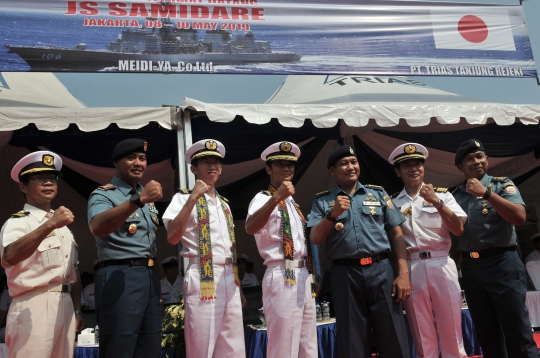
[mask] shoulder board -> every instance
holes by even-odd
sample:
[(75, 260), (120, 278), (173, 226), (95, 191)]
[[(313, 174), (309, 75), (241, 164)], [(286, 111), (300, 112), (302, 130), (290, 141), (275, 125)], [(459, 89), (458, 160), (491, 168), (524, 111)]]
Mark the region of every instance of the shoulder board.
[(516, 185), (512, 182), (507, 182), (509, 183), (505, 183), (501, 186), (504, 188), (508, 186), (514, 186)]
[(498, 181), (502, 182), (507, 180), (509, 178), (505, 177), (494, 177), (493, 176), (492, 181)]
[(228, 203), (229, 202), (227, 198), (226, 198), (221, 195), (219, 195), (222, 200)]
[(31, 213), (27, 211), (19, 211), (19, 212), (12, 214), (12, 218), (19, 218), (27, 216)]
[(265, 190), (261, 191), (261, 193), (266, 195), (268, 196), (272, 196), (272, 193), (268, 190)]
[(180, 188), (179, 190), (178, 188), (178, 192), (182, 194), (191, 194), (191, 190), (185, 189)]
[(397, 197), (399, 195), (400, 191), (399, 191), (395, 193), (389, 196), (391, 197), (389, 198), (393, 199)]
[(112, 190), (116, 189), (116, 186), (112, 184), (108, 183), (110, 184), (107, 184), (97, 187), (103, 190)]
[(381, 186), (369, 184), (364, 185), (369, 188), (374, 189), (381, 191), (385, 189)]
[(444, 193), (448, 192), (448, 188), (436, 187), (434, 187), (434, 190), (435, 192)]
[(387, 200), (390, 199), (389, 195), (384, 195), (383, 198), (383, 200)]
[(323, 196), (329, 193), (331, 191), (327, 190), (326, 191), (320, 192), (316, 194), (315, 195), (316, 198)]

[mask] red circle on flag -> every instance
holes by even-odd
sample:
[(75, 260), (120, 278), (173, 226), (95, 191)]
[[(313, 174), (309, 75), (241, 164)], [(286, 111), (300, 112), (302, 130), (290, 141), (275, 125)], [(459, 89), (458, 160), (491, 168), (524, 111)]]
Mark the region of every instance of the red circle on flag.
[(472, 15), (466, 15), (461, 18), (458, 23), (458, 30), (461, 36), (466, 40), (473, 43), (479, 43), (484, 41), (488, 36), (488, 28), (485, 22), (480, 18), (476, 16)]

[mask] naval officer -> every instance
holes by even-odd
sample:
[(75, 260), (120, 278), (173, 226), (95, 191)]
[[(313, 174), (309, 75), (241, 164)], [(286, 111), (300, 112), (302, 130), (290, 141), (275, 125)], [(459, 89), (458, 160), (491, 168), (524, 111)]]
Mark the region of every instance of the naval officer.
[(74, 222), (74, 216), (70, 210), (62, 206), (55, 210), (51, 210), (51, 202), (57, 195), (59, 177), (61, 177), (62, 160), (57, 154), (47, 151), (37, 151), (22, 158), (12, 169), (11, 176), (17, 183), (26, 200), (23, 210), (13, 215), (3, 226), (0, 235), (0, 253), (7, 277), (9, 292), (13, 300), (7, 316), (6, 339), (10, 358), (45, 357), (72, 357), (74, 352), (75, 332), (85, 327), (80, 311), (81, 286), (77, 268), (78, 260), (78, 248), (72, 233), (66, 226)]
[(226, 199), (218, 194), (215, 188), (222, 171), (222, 161), (225, 155), (225, 147), (218, 140), (206, 139), (195, 143), (186, 150), (185, 159), (196, 179), (193, 190), (182, 189), (173, 198), (163, 216), (163, 221), (168, 233), (168, 242), (173, 245), (182, 243), (181, 256), (189, 259), (189, 265), (186, 271), (184, 280), (185, 336), (187, 358), (238, 358), (245, 357), (245, 350), (242, 311), (243, 298), (238, 275), (235, 238), (233, 217)]
[(463, 343), (461, 324), (461, 290), (458, 280), (458, 275), (455, 263), (449, 256), (451, 241), (450, 232), (456, 235), (461, 235), (467, 216), (446, 188), (437, 188), (430, 184), (424, 183), (424, 163), (429, 154), (423, 145), (416, 143), (406, 143), (397, 147), (390, 155), (389, 162), (394, 165), (397, 176), (401, 178), (404, 184), (403, 190), (392, 196), (393, 202), (407, 220), (401, 226), (406, 243), (412, 292), (410, 299), (404, 303), (418, 358), (439, 358), (439, 353), (444, 358), (467, 358)]
[[(364, 185), (359, 182), (360, 168), (355, 149), (351, 146), (341, 146), (332, 152), (328, 160), (327, 167), (337, 182), (337, 186), (331, 190), (320, 193), (315, 196), (308, 224), (311, 228), (311, 238), (314, 244), (326, 243), (326, 254), (333, 262), (331, 273), (331, 288), (337, 324), (337, 339), (340, 358), (359, 357), (372, 357), (372, 337), (377, 343), (377, 350), (381, 358), (392, 358), (409, 357), (409, 352), (402, 304), (410, 295), (409, 273), (406, 258), (405, 242), (399, 226), (405, 219), (382, 187), (374, 185)], [(392, 249), (397, 259), (397, 277), (388, 256)], [(371, 336), (371, 327), (375, 335)]]
[(268, 189), (257, 194), (250, 203), (245, 226), (247, 234), (254, 235), (259, 252), (267, 268), (262, 282), (263, 296), (263, 306), (268, 328), (267, 357), (272, 358), (290, 357), (309, 358), (317, 356), (317, 343), (313, 256), (311, 250), (312, 246), (306, 231), (307, 223), (298, 205), (291, 196), (296, 192), (292, 181), (296, 164), (300, 155), (300, 150), (296, 144), (284, 141), (272, 144), (261, 155), (261, 159), (266, 162), (266, 171), (269, 175), (270, 182)]
[(95, 278), (95, 296), (96, 312), (100, 329), (99, 349), (101, 358), (139, 357), (144, 358), (160, 357), (161, 350), (160, 286), (155, 271), (157, 249), (155, 232), (159, 223), (158, 214), (154, 202), (162, 198), (162, 189), (160, 184), (151, 179), (144, 188), (140, 183), (147, 167), (146, 151), (148, 143), (141, 139), (127, 139), (119, 143), (115, 148), (111, 158), (116, 169), (116, 175), (111, 182), (96, 189), (90, 196), (88, 204), (88, 220), (91, 232), (95, 236), (99, 260), (102, 265)]
[(527, 280), (524, 266), (517, 252), (517, 240), (515, 225), (524, 225), (526, 218), (525, 204), (515, 184), (508, 177), (493, 177), (487, 174), (489, 160), (482, 143), (475, 139), (470, 139), (461, 144), (455, 156), (455, 164), (465, 177), (465, 181), (454, 190), (454, 198), (468, 215), (463, 234), (459, 237), (457, 248), (462, 253), (462, 284), (480, 345), (485, 358), (503, 358), (538, 357), (538, 350), (532, 336), (531, 327), (525, 300)]

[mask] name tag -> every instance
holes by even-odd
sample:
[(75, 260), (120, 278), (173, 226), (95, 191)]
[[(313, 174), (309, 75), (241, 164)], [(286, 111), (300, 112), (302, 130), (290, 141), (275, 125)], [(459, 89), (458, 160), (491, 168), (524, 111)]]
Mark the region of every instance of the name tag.
[(363, 201), (363, 205), (366, 206), (381, 206), (381, 203), (379, 202), (367, 201)]

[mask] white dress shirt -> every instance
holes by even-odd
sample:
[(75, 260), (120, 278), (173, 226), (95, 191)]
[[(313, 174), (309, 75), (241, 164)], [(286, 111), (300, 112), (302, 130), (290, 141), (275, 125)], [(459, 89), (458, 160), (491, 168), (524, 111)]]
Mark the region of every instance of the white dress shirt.
[(166, 277), (160, 280), (161, 292), (161, 297), (165, 304), (176, 303), (180, 302), (179, 293), (183, 293), (183, 278), (179, 274), (172, 286), (169, 281)]

